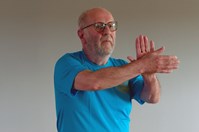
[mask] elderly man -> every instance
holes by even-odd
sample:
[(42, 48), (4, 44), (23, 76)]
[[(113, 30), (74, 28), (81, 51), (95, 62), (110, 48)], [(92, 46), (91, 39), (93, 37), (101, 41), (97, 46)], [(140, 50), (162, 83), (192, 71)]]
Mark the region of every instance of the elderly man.
[(115, 44), (117, 25), (118, 25), (109, 11), (103, 8), (93, 8), (82, 13), (79, 18), (79, 28), (77, 32), (82, 44), (82, 51), (78, 51), (73, 53), (67, 53), (58, 60), (55, 66), (54, 82), (55, 84), (56, 109), (57, 113), (57, 128), (59, 132), (129, 132), (129, 127), (130, 119), (129, 115), (132, 108), (132, 99), (134, 99), (141, 104), (145, 102), (150, 103), (157, 103), (160, 98), (160, 85), (155, 73), (169, 73), (178, 68), (179, 61), (176, 56), (162, 55), (160, 54), (164, 51), (163, 47), (159, 49), (155, 50), (153, 41), (149, 41), (146, 36), (140, 35), (136, 40), (136, 47), (137, 59), (132, 59), (132, 56), (127, 58), (131, 61), (128, 63), (121, 59), (116, 59), (111, 57)]

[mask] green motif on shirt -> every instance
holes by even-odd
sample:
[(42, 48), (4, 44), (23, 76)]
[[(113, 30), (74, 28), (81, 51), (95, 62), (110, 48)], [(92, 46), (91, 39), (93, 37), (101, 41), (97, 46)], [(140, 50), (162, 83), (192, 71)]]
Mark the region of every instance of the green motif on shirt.
[(116, 89), (123, 93), (129, 93), (129, 91), (128, 82), (125, 82), (121, 84), (117, 86), (116, 85)]

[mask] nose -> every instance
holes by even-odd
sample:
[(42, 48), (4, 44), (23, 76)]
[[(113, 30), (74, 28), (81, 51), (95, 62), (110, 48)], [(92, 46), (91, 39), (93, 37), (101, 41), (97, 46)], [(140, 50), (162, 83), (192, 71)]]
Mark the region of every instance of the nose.
[(108, 25), (106, 25), (103, 31), (103, 35), (106, 35), (111, 33), (110, 29)]

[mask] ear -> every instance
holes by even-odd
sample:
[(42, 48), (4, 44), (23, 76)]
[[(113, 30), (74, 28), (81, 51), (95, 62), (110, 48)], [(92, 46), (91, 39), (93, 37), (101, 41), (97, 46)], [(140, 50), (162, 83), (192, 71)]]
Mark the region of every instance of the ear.
[(83, 37), (83, 32), (80, 28), (77, 32), (78, 35), (81, 40)]
[(82, 45), (86, 44), (86, 41), (84, 37), (84, 33), (80, 28), (77, 32), (78, 35), (81, 41)]

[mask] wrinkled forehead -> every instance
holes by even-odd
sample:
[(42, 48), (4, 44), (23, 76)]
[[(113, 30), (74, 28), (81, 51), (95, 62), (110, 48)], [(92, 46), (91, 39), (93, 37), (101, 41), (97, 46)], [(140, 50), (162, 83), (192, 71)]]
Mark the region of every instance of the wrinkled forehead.
[(81, 15), (83, 16), (81, 16), (79, 21), (79, 25), (86, 25), (91, 24), (97, 22), (102, 22), (106, 23), (112, 21), (114, 21), (114, 19), (111, 13), (107, 10), (103, 8), (95, 8), (88, 10)]
[(94, 9), (89, 12), (88, 11), (87, 17), (89, 21), (100, 21), (105, 22), (109, 20), (114, 20), (112, 15), (108, 10), (102, 9), (97, 9), (99, 8), (95, 9)]

